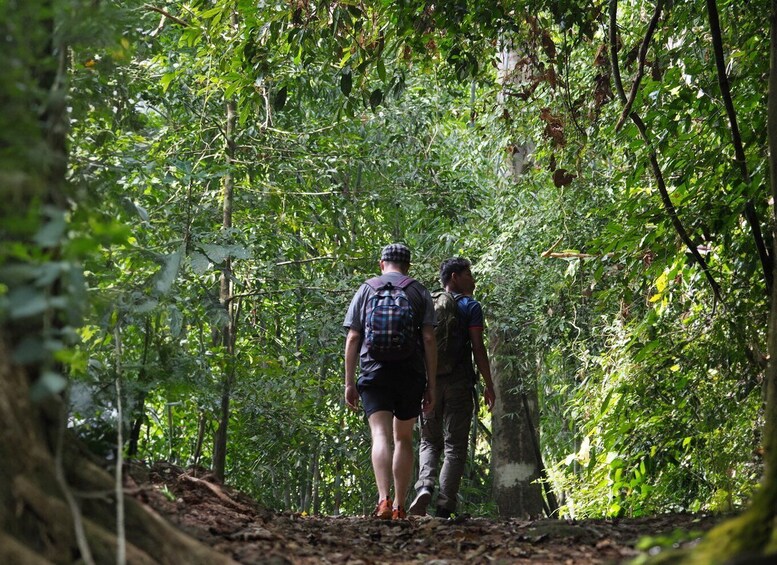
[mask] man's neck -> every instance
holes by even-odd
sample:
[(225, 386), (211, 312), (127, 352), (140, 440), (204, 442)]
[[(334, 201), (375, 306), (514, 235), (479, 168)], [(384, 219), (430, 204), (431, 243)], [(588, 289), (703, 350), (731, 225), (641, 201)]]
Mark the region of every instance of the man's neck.
[(451, 286), (446, 286), (445, 289), (446, 292), (468, 296), (472, 296), (471, 294), (467, 294), (463, 292), (462, 292), (455, 288)]

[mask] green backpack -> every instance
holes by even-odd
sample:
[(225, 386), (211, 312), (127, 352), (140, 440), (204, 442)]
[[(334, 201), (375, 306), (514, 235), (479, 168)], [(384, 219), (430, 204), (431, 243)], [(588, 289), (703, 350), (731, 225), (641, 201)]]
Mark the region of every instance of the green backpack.
[(445, 375), (451, 373), (456, 365), (460, 360), (462, 352), (462, 331), (457, 301), (462, 295), (455, 297), (452, 293), (445, 291), (435, 291), (432, 295), (437, 322), (435, 329), (435, 334), (437, 345), (437, 375)]

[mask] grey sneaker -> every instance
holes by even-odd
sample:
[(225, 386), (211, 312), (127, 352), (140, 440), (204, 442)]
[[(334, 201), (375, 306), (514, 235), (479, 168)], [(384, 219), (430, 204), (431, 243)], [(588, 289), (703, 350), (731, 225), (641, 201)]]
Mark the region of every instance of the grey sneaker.
[(426, 488), (420, 488), (417, 492), (416, 496), (408, 508), (408, 514), (419, 516), (423, 516), (426, 515), (426, 511), (432, 497), (432, 493), (430, 489)]

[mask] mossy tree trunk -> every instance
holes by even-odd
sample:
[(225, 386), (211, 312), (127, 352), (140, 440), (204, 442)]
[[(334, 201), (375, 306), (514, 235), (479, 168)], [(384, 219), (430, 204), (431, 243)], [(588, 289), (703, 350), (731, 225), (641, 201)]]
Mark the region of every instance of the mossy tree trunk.
[[(116, 533), (117, 520), (113, 477), (92, 462), (59, 427), (61, 402), (50, 399), (44, 406), (31, 403), (29, 392), (30, 375), (21, 367), (9, 363), (8, 338), (3, 336), (0, 347), (0, 459), (4, 462), (0, 467), (0, 563), (90, 563), (115, 563), (119, 545)], [(124, 497), (126, 541), (126, 561), (132, 563), (232, 563), (230, 559), (180, 532), (150, 509), (132, 498)]]
[[(69, 33), (59, 25), (58, 14), (72, 15), (81, 5), (67, 0), (12, 0), (5, 5), (0, 34), (4, 63), (0, 69), (0, 193), (3, 205), (0, 215), (0, 281), (5, 287), (0, 309), (0, 512), (0, 563), (118, 563), (227, 563), (232, 561), (180, 532), (147, 507), (116, 489), (113, 477), (93, 463), (64, 428), (66, 421), (62, 391), (68, 385), (53, 357), (43, 353), (31, 360), (29, 354), (43, 350), (42, 344), (52, 342), (67, 324), (72, 324), (62, 304), (73, 299), (70, 273), (79, 269), (75, 261), (62, 255), (57, 238), (52, 236), (50, 218), (62, 220), (71, 209), (78, 206), (66, 180), (67, 160), (67, 46), (56, 41)], [(58, 268), (61, 276), (43, 284), (38, 273)], [(116, 531), (127, 531), (127, 540), (117, 538)], [(125, 511), (117, 512), (119, 496)]]

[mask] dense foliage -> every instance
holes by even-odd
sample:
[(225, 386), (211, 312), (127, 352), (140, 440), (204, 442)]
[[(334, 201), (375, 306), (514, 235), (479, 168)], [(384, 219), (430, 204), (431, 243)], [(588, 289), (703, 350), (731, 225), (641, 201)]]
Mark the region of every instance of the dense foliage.
[[(118, 414), (129, 456), (210, 466), (226, 375), (232, 375), (226, 478), (272, 508), (325, 513), (367, 511), (374, 502), (366, 425), (342, 404), (342, 319), (352, 291), (377, 268), (377, 252), (384, 243), (403, 239), (415, 250), (413, 274), (434, 287), (438, 262), (454, 253), (473, 259), (491, 335), (508, 336), (511, 366), (524, 385), (540, 390), (542, 453), (566, 515), (640, 515), (670, 510), (728, 510), (748, 499), (760, 474), (760, 412), (768, 303), (752, 226), (743, 214), (749, 201), (767, 230), (765, 92), (768, 52), (764, 2), (719, 2), (726, 70), (746, 159), (743, 175), (716, 72), (708, 13), (696, 2), (666, 4), (647, 49), (639, 53), (655, 6), (623, 1), (618, 5), (619, 63), (627, 95), (639, 75), (632, 110), (646, 126), (646, 134), (622, 116), (609, 49), (609, 6), (601, 2), (521, 2), (502, 11), (499, 3), (449, 2), (438, 9), (418, 2), (231, 2), (198, 0), (182, 4), (126, 2), (121, 9), (100, 4), (74, 27), (74, 35), (92, 38), (88, 48), (74, 40), (69, 59), (71, 121), (69, 181), (80, 194), (67, 219), (55, 218), (37, 236), (64, 238), (67, 252), (82, 260), (88, 307), (77, 345), (50, 344), (70, 370), (71, 424), (100, 453), (115, 450)], [(481, 413), (464, 494), (464, 510), (488, 511), (487, 416)], [(520, 147), (532, 148), (525, 172), (512, 175), (510, 163)], [(234, 185), (231, 228), (223, 222), (226, 183)], [(231, 315), (236, 332), (234, 352), (219, 337)], [(11, 317), (23, 316), (11, 289), (2, 304)], [(516, 61), (506, 78), (492, 63), (509, 55)], [(232, 292), (226, 303), (220, 295), (221, 274), (228, 271)], [(57, 392), (65, 383), (52, 372), (46, 391)], [(694, 243), (691, 250), (677, 229), (678, 221)]]

